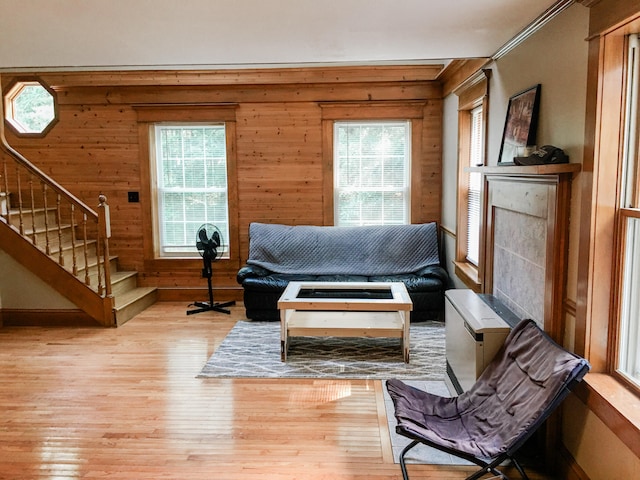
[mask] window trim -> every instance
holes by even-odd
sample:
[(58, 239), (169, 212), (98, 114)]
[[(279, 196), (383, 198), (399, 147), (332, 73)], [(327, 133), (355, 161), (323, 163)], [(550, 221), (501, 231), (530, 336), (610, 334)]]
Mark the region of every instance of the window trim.
[[(50, 86), (38, 77), (33, 76), (27, 77), (19, 77), (12, 80), (3, 91), (4, 116), (3, 120), (10, 131), (18, 137), (33, 138), (44, 138), (53, 128), (59, 121), (59, 106), (57, 94)], [(13, 113), (12, 97), (16, 95), (12, 92), (21, 85), (25, 86), (34, 84), (38, 84), (46, 90), (51, 96), (53, 100), (53, 117), (41, 132), (24, 132), (18, 129), (13, 120), (9, 118)]]
[[(640, 78), (639, 58), (640, 48), (640, 32), (623, 36), (624, 53), (621, 61), (625, 68), (619, 87), (622, 93), (620, 110), (623, 114), (618, 124), (620, 143), (616, 183), (617, 189), (615, 196), (614, 225), (613, 276), (612, 282), (611, 313), (609, 320), (609, 339), (607, 347), (607, 370), (613, 377), (640, 397), (640, 385), (637, 380), (631, 378), (619, 368), (621, 353), (623, 349), (621, 345), (623, 325), (623, 316), (624, 302), (623, 298), (626, 269), (627, 237), (630, 219), (640, 219), (638, 179), (638, 170), (640, 166), (640, 157), (638, 153), (639, 142), (637, 130), (638, 120), (640, 116), (640, 104), (638, 97)], [(633, 59), (631, 54), (633, 49)]]
[(220, 259), (219, 263), (227, 263), (229, 268), (239, 267), (240, 259), (238, 226), (239, 222), (237, 180), (236, 111), (239, 104), (231, 103), (219, 104), (200, 103), (196, 104), (155, 104), (133, 105), (138, 121), (139, 153), (141, 169), (141, 184), (150, 186), (147, 192), (140, 196), (141, 221), (144, 232), (143, 239), (144, 263), (146, 269), (163, 271), (168, 270), (192, 270), (201, 266), (201, 258), (176, 258), (164, 257), (160, 258), (155, 255), (153, 216), (154, 209), (152, 203), (154, 199), (150, 154), (151, 156), (150, 130), (155, 123), (225, 123), (227, 150), (227, 170), (229, 221), (229, 259)]
[(334, 179), (333, 164), (334, 150), (333, 146), (334, 138), (334, 121), (411, 120), (411, 131), (410, 212), (411, 218), (409, 223), (416, 223), (421, 221), (420, 212), (420, 204), (422, 197), (423, 184), (421, 176), (422, 172), (423, 144), (422, 146), (425, 101), (412, 101), (402, 102), (391, 101), (387, 102), (334, 102), (318, 103), (322, 110), (322, 150), (323, 172), (323, 225), (334, 225), (334, 208), (333, 191)]
[[(153, 225), (153, 231), (154, 257), (159, 259), (184, 258), (191, 259), (196, 258), (200, 258), (194, 246), (194, 250), (189, 252), (184, 251), (172, 253), (162, 251), (167, 248), (162, 243), (163, 228), (160, 216), (162, 210), (158, 174), (159, 167), (158, 156), (158, 139), (157, 135), (158, 131), (164, 128), (201, 127), (224, 127), (225, 137), (225, 150), (228, 141), (226, 133), (227, 127), (225, 122), (157, 122), (150, 125), (149, 137), (151, 142), (150, 149), (152, 153), (149, 158), (152, 166), (151, 171), (151, 176), (152, 180), (151, 184), (153, 213), (152, 217)], [(229, 248), (229, 232), (222, 231), (225, 243), (222, 255), (219, 260), (228, 259), (230, 255)], [(225, 188), (227, 200), (227, 219), (229, 215), (228, 176)], [(228, 174), (227, 160), (225, 156), (225, 165)]]
[(484, 69), (475, 73), (454, 92), (458, 97), (458, 146), (457, 211), (456, 244), (454, 263), (456, 276), (469, 288), (480, 294), (483, 290), (482, 280), (484, 269), (484, 231), (486, 222), (483, 216), (484, 194), (482, 185), (480, 195), (480, 238), (478, 266), (467, 260), (468, 216), (468, 191), (469, 183), (468, 169), (471, 152), (470, 142), (471, 130), (471, 112), (476, 108), (481, 106), (484, 126), (483, 137), (482, 166), (486, 165), (487, 139), (488, 131), (487, 124), (489, 104), (489, 81), (492, 70)]
[[(609, 139), (620, 137), (625, 81), (625, 36), (640, 31), (640, 17), (630, 17), (625, 21), (622, 17), (617, 24), (603, 30), (594, 25), (590, 26), (585, 139), (585, 151), (580, 179), (581, 188), (578, 262), (574, 349), (576, 353), (588, 359), (592, 368), (576, 392), (583, 402), (628, 447), (638, 455), (640, 451), (638, 439), (640, 434), (640, 396), (611, 372), (613, 357), (612, 343), (615, 339), (615, 296), (614, 285), (617, 258), (614, 254), (616, 245), (615, 216), (617, 205), (617, 179), (620, 169), (620, 144)], [(600, 7), (606, 10), (608, 2), (601, 2), (590, 9), (592, 17)], [(609, 21), (611, 17), (596, 15)]]

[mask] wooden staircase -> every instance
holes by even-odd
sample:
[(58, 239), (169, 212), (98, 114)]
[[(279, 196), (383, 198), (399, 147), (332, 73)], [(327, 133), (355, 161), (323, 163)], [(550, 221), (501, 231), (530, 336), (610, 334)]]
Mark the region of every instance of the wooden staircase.
[(74, 304), (96, 322), (106, 327), (119, 326), (155, 302), (157, 298), (157, 289), (153, 287), (140, 287), (137, 283), (137, 271), (119, 271), (117, 257), (109, 255), (110, 221), (106, 196), (100, 196), (97, 212), (72, 195), (8, 145), (0, 126), (2, 149), (0, 153), (0, 248)]
[[(119, 270), (116, 256), (108, 256), (108, 262), (101, 264), (98, 240), (94, 238), (80, 239), (74, 230), (78, 230), (78, 225), (67, 224), (59, 225), (52, 221), (58, 215), (55, 208), (27, 210), (12, 208), (5, 201), (6, 209), (0, 211), (0, 247), (25, 267), (30, 270), (75, 304), (98, 323), (105, 326), (119, 326), (155, 302), (157, 298), (157, 289), (153, 287), (139, 287), (137, 283), (137, 272)], [(19, 233), (21, 228), (8, 222), (21, 217), (31, 219), (29, 227), (22, 227), (23, 233)], [(104, 284), (108, 276), (109, 286)], [(5, 200), (11, 196), (4, 196)]]

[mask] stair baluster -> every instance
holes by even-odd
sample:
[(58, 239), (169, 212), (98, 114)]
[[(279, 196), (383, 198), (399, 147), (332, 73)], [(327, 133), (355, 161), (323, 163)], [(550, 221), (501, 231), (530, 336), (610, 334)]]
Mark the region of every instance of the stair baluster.
[(50, 237), (48, 217), (49, 217), (47, 195), (47, 186), (45, 182), (41, 182), (42, 188), (43, 201), (44, 217), (45, 239), (45, 250), (47, 255), (51, 257), (51, 250)]
[(71, 238), (72, 260), (72, 270), (74, 275), (78, 276), (77, 256), (76, 251), (76, 234), (75, 211), (75, 205), (71, 204)]
[(84, 280), (86, 285), (90, 285), (90, 281), (88, 263), (88, 257), (87, 234), (87, 214), (83, 212), (81, 225), (82, 227), (82, 235), (83, 233), (82, 245), (84, 260), (84, 264), (85, 278)]
[(29, 179), (28, 183), (29, 187), (30, 209), (31, 227), (32, 232), (33, 244), (37, 246), (38, 241), (37, 238), (36, 222), (35, 215), (35, 198), (33, 184), (34, 183), (33, 179), (33, 175), (31, 172), (29, 175)]
[[(21, 235), (25, 236), (24, 222), (23, 217), (22, 189), (21, 184), (20, 165), (16, 163), (16, 178), (17, 182), (18, 202), (18, 210), (19, 230)], [(12, 192), (8, 189), (8, 193)]]
[(56, 217), (58, 240), (58, 262), (61, 266), (65, 266), (65, 262), (62, 245), (63, 245), (62, 228), (61, 195), (57, 193), (56, 198)]

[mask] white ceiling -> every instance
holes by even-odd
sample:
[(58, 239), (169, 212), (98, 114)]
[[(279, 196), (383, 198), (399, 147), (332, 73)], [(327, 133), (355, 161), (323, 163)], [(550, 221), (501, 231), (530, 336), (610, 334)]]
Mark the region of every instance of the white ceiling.
[(237, 67), (348, 64), (438, 63), (446, 59), (489, 57), (557, 2), (553, 0), (0, 0), (0, 70), (37, 69), (138, 68), (233, 68)]

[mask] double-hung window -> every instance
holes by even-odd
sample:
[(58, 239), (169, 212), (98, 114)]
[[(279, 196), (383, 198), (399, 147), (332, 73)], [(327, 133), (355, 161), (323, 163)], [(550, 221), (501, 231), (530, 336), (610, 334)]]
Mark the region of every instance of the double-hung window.
[(159, 257), (192, 257), (198, 255), (196, 248), (196, 234), (200, 226), (207, 223), (213, 224), (221, 231), (223, 238), (223, 258), (228, 258), (229, 220), (227, 169), (227, 153), (225, 123), (215, 124), (156, 124), (154, 128), (157, 220), (156, 231), (156, 252)]
[[(479, 262), (480, 226), (481, 187), (482, 177), (480, 172), (476, 171), (465, 172), (467, 176), (467, 209), (466, 260), (477, 267)], [(470, 119), (470, 132), (469, 167), (482, 165), (484, 161), (484, 136), (483, 107), (481, 105), (469, 111)]]
[(618, 233), (621, 271), (619, 275), (618, 302), (618, 337), (616, 371), (640, 389), (640, 214), (640, 135), (639, 131), (640, 109), (640, 41), (637, 34), (629, 37), (628, 68), (625, 123), (623, 132), (623, 153), (618, 220)]
[(483, 256), (481, 251), (482, 225), (482, 174), (472, 168), (486, 164), (486, 119), (487, 115), (490, 71), (484, 70), (474, 75), (456, 91), (459, 99), (458, 118), (458, 184), (456, 242), (455, 267), (457, 276), (470, 288), (477, 292), (482, 292)]
[(339, 226), (352, 226), (398, 224), (409, 224), (410, 220), (411, 125), (411, 121), (341, 121), (334, 124), (334, 223)]

